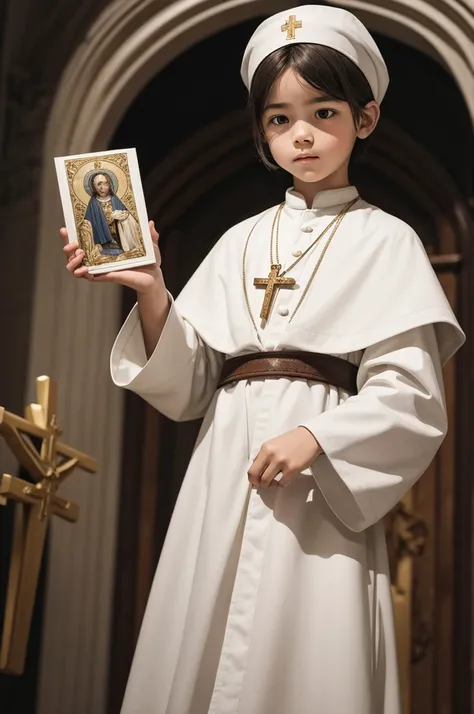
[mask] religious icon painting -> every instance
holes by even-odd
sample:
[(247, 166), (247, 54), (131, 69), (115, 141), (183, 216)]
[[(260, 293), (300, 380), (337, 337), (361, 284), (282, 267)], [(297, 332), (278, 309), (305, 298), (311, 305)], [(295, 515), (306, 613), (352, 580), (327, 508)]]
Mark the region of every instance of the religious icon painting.
[(141, 266), (155, 262), (155, 255), (149, 229), (147, 213), (137, 157), (135, 149), (126, 149), (54, 158), (69, 242), (77, 241), (85, 253), (84, 264), (88, 266), (91, 274)]

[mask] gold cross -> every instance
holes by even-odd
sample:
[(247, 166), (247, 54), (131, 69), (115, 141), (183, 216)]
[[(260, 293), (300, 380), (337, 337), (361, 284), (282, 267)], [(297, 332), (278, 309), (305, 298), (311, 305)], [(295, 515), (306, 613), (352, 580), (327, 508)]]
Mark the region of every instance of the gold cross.
[(268, 278), (255, 278), (253, 283), (255, 287), (265, 287), (265, 293), (260, 316), (262, 319), (267, 320), (268, 318), (276, 289), (282, 287), (293, 287), (296, 283), (295, 279), (280, 277), (279, 272), (282, 266), (279, 264), (273, 264)]
[(281, 26), (281, 32), (287, 32), (286, 40), (295, 39), (295, 30), (302, 28), (303, 24), (302, 21), (296, 20), (296, 15), (290, 15), (289, 18), (285, 24)]
[[(93, 473), (97, 470), (95, 459), (57, 440), (60, 435), (56, 417), (57, 403), (56, 385), (50, 378), (42, 376), (37, 379), (38, 404), (28, 405), (24, 419), (0, 408), (0, 433), (19, 462), (32, 478), (33, 483), (7, 474), (0, 475), (0, 505), (5, 505), (8, 499), (18, 502), (15, 520), (0, 657), (0, 670), (12, 674), (21, 674), (24, 670), (31, 620), (47, 530), (51, 516), (55, 515), (71, 522), (77, 521), (79, 509), (77, 505), (56, 495), (58, 488), (76, 466)], [(41, 447), (37, 451), (31, 438), (41, 438)]]

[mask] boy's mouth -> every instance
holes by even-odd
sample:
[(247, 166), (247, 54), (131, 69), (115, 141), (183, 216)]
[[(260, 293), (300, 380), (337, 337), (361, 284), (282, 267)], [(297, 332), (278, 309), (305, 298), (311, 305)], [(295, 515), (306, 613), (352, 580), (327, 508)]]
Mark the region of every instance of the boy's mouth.
[(319, 157), (315, 155), (309, 154), (301, 154), (294, 159), (294, 161), (301, 162), (310, 162), (318, 159)]

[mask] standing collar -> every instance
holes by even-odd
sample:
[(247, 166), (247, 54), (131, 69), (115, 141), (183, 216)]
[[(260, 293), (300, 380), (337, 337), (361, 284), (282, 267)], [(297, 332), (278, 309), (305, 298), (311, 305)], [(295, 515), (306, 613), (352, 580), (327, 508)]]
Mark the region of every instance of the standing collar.
[(313, 210), (329, 208), (347, 203), (354, 199), (358, 196), (358, 191), (355, 186), (348, 186), (343, 188), (323, 190), (317, 193), (310, 208), (306, 205), (306, 201), (301, 193), (299, 193), (293, 186), (286, 191), (286, 206), (291, 209), (302, 210)]

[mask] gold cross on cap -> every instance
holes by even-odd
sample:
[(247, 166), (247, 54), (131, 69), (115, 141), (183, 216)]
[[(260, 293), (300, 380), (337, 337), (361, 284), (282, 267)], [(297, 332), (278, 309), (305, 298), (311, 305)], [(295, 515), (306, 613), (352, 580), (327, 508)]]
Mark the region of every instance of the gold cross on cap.
[(290, 15), (286, 23), (280, 27), (282, 32), (287, 32), (287, 40), (295, 39), (295, 30), (302, 28), (303, 24), (302, 21), (296, 20), (296, 15)]

